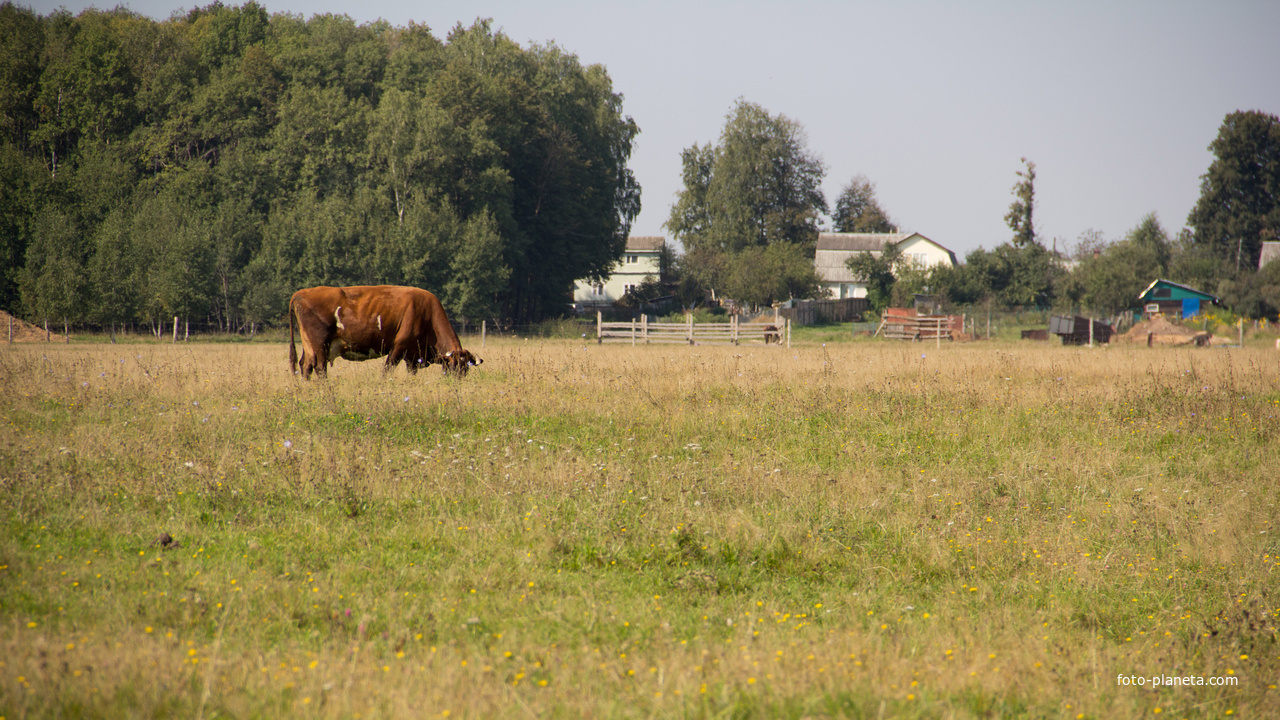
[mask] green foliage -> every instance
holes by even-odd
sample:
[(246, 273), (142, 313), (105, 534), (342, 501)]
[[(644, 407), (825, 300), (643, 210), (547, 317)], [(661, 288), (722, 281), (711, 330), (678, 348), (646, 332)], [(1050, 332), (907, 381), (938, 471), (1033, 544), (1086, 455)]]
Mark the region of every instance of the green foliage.
[(892, 291), (897, 278), (895, 273), (902, 260), (902, 253), (897, 245), (887, 244), (882, 252), (878, 255), (868, 252), (855, 253), (845, 261), (855, 280), (866, 285), (869, 309), (874, 313), (879, 313), (892, 304)]
[[(718, 144), (690, 147), (681, 153), (683, 185), (665, 225), (687, 250), (680, 294), (688, 306), (706, 292), (714, 291), (755, 304), (816, 291), (818, 280), (812, 266), (812, 251), (817, 239), (819, 214), (828, 208), (820, 186), (825, 170), (821, 161), (807, 150), (802, 126), (787, 117), (771, 115), (761, 106), (740, 99), (726, 120)], [(783, 274), (767, 279), (761, 264)], [(807, 273), (796, 260), (802, 255), (808, 255)], [(771, 249), (776, 245), (791, 245), (793, 250)], [(764, 286), (753, 286), (755, 280), (767, 280)]]
[(967, 254), (964, 266), (935, 273), (937, 290), (954, 303), (967, 304), (982, 302), (991, 299), (1006, 307), (1045, 307), (1053, 302), (1055, 281), (1063, 274), (1050, 252), (1036, 242), (1021, 248), (1005, 243), (990, 251), (980, 248)]
[(26, 250), (26, 258), (19, 280), (22, 296), (33, 318), (43, 320), (65, 320), (77, 319), (84, 300), (84, 263), (85, 249), (81, 240), (81, 231), (72, 217), (55, 206), (50, 205), (43, 208), (34, 224), (32, 241)]
[(843, 188), (836, 202), (833, 223), (836, 232), (851, 233), (893, 233), (899, 230), (880, 206), (875, 196), (875, 185), (863, 175), (857, 175)]
[(1153, 281), (1167, 276), (1171, 257), (1170, 240), (1154, 214), (1149, 214), (1121, 241), (1102, 247), (1086, 246), (1076, 271), (1082, 287), (1079, 302), (1085, 307), (1111, 313), (1137, 307), (1139, 294)]
[(815, 297), (820, 290), (814, 269), (812, 256), (802, 246), (786, 243), (779, 243), (763, 247), (749, 247), (732, 256), (727, 275), (724, 281), (724, 292), (730, 297), (755, 306), (765, 306), (794, 297), (803, 298)]
[[(622, 113), (622, 100), (602, 66), (586, 66), (556, 45), (521, 47), (483, 21), (454, 28), (443, 42), (422, 26), (358, 25), (346, 16), (271, 14), (251, 1), (237, 8), (216, 3), (158, 23), (123, 9), (37, 16), (7, 3), (0, 5), (0, 184), (0, 262), (0, 305), (26, 314), (65, 313), (69, 321), (132, 322), (174, 314), (211, 320), (228, 329), (278, 318), (290, 293), (304, 284), (411, 283), (434, 291), (459, 320), (498, 317), (524, 323), (561, 312), (563, 295), (576, 278), (606, 273), (621, 254), (640, 201), (640, 189), (627, 165), (638, 126)], [(78, 288), (64, 283), (78, 267), (94, 291), (76, 303)]]
[(1223, 280), (1217, 288), (1222, 304), (1243, 316), (1251, 318), (1264, 318), (1274, 321), (1280, 318), (1280, 262), (1272, 262), (1255, 272), (1242, 272), (1230, 279)]
[(1280, 238), (1280, 120), (1277, 116), (1257, 111), (1237, 111), (1227, 115), (1216, 138), (1208, 147), (1215, 158), (1202, 180), (1200, 198), (1186, 220), (1194, 232), (1194, 243), (1207, 249), (1211, 255), (1232, 264), (1235, 272), (1250, 271), (1257, 267), (1262, 242)]
[(915, 294), (930, 294), (935, 293), (934, 274), (946, 266), (941, 264), (927, 267), (913, 261), (900, 261), (895, 268), (895, 281), (892, 286), (891, 303), (893, 307), (913, 307)]
[(1026, 169), (1015, 172), (1021, 179), (1012, 190), (1015, 199), (1005, 217), (1006, 222), (1014, 233), (1013, 245), (1018, 248), (1023, 248), (1037, 243), (1033, 219), (1035, 188), (1035, 164), (1024, 157), (1020, 159)]
[(718, 144), (700, 148), (696, 145), (682, 153), (684, 184), (666, 226), (689, 249), (710, 248), (733, 254), (747, 247), (784, 242), (811, 246), (816, 241), (818, 214), (828, 209), (820, 185), (825, 169), (821, 161), (806, 149), (804, 132), (800, 124), (782, 115), (774, 116), (758, 105), (740, 99), (727, 119)]

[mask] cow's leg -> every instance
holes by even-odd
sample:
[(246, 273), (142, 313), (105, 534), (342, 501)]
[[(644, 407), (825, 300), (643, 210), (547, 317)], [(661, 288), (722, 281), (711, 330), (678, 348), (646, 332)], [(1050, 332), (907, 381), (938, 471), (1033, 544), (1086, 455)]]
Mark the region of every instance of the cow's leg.
[(302, 348), (302, 357), (299, 369), (303, 379), (310, 379), (313, 372), (324, 375), (324, 362), (326, 355), (327, 343), (323, 342), (325, 333), (322, 325), (317, 323), (314, 313), (305, 311), (299, 313), (298, 317)]
[(396, 345), (387, 356), (384, 364), (383, 373), (385, 375), (391, 371), (401, 360), (405, 354), (403, 349)]
[[(327, 371), (329, 366), (332, 362), (330, 355), (332, 337), (319, 337), (317, 342), (313, 342), (313, 364), (314, 370), (318, 378), (327, 378)], [(329, 332), (325, 335), (336, 335), (336, 332)]]
[[(387, 370), (390, 370), (393, 365), (403, 360), (410, 375), (415, 375), (422, 363), (422, 359), (426, 357), (424, 344), (421, 339), (412, 337), (408, 330), (410, 324), (407, 317), (400, 331), (394, 342), (392, 352), (388, 359)], [(390, 362), (393, 357), (395, 362)]]

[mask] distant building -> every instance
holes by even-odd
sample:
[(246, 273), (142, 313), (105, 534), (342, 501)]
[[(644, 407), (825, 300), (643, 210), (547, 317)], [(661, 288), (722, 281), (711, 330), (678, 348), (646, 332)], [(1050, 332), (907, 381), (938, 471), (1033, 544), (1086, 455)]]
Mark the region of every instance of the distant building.
[(1171, 281), (1156, 279), (1140, 294), (1139, 299), (1143, 306), (1145, 315), (1164, 314), (1183, 318), (1190, 317), (1200, 312), (1205, 305), (1216, 305), (1220, 301), (1217, 297)]
[(629, 236), (623, 257), (615, 266), (608, 278), (604, 282), (596, 283), (585, 280), (575, 280), (574, 304), (578, 306), (607, 306), (621, 298), (631, 289), (641, 284), (646, 276), (651, 276), (660, 280), (659, 257), (666, 240), (661, 236)]
[(902, 262), (915, 263), (924, 268), (942, 264), (953, 267), (958, 264), (955, 253), (919, 233), (820, 233), (815, 252), (815, 269), (825, 290), (835, 299), (866, 297), (867, 291), (865, 284), (856, 280), (845, 264), (848, 259), (858, 253), (868, 253), (876, 257), (881, 256), (887, 246), (897, 246), (901, 251)]
[(1262, 244), (1258, 268), (1259, 270), (1270, 262), (1280, 259), (1280, 241), (1264, 241)]

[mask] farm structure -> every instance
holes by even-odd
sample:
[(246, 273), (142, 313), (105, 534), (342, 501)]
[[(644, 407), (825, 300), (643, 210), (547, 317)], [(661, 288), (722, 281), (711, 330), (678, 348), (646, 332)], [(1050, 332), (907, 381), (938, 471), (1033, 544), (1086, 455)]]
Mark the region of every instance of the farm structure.
[(773, 344), (790, 346), (791, 321), (785, 319), (776, 324), (740, 323), (737, 315), (731, 315), (728, 323), (695, 323), (691, 314), (686, 317), (686, 322), (649, 322), (647, 316), (627, 322), (603, 322), (602, 313), (597, 312), (597, 343), (668, 344), (709, 345)]
[(969, 339), (964, 330), (966, 320), (964, 315), (939, 315), (921, 314), (912, 308), (886, 308), (882, 317), (882, 322), (876, 332), (889, 339), (898, 339), (915, 341), (948, 339), (946, 340)]
[(1050, 316), (1048, 333), (1058, 335), (1064, 345), (1090, 345), (1095, 342), (1104, 343), (1109, 343), (1114, 330), (1111, 326), (1104, 322), (1090, 318), (1079, 316), (1055, 316)]
[(1187, 318), (1198, 314), (1205, 305), (1217, 305), (1219, 301), (1217, 297), (1168, 280), (1156, 279), (1139, 296), (1139, 300), (1143, 305), (1145, 315), (1149, 317), (1158, 314), (1166, 315), (1177, 318)]
[(800, 300), (778, 309), (776, 314), (782, 319), (789, 320), (798, 325), (803, 326), (811, 325), (818, 322), (837, 323), (859, 321), (870, 306), (866, 298), (849, 298), (840, 299), (814, 300)]

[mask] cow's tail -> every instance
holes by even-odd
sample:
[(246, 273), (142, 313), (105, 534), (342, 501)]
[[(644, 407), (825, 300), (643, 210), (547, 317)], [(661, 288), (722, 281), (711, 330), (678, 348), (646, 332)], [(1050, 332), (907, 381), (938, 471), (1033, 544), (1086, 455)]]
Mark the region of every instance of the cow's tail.
[(294, 338), (295, 322), (295, 311), (293, 299), (291, 297), (288, 308), (290, 336), (289, 339), (289, 356), (291, 372), (296, 374), (298, 370), (298, 361), (296, 347)]

